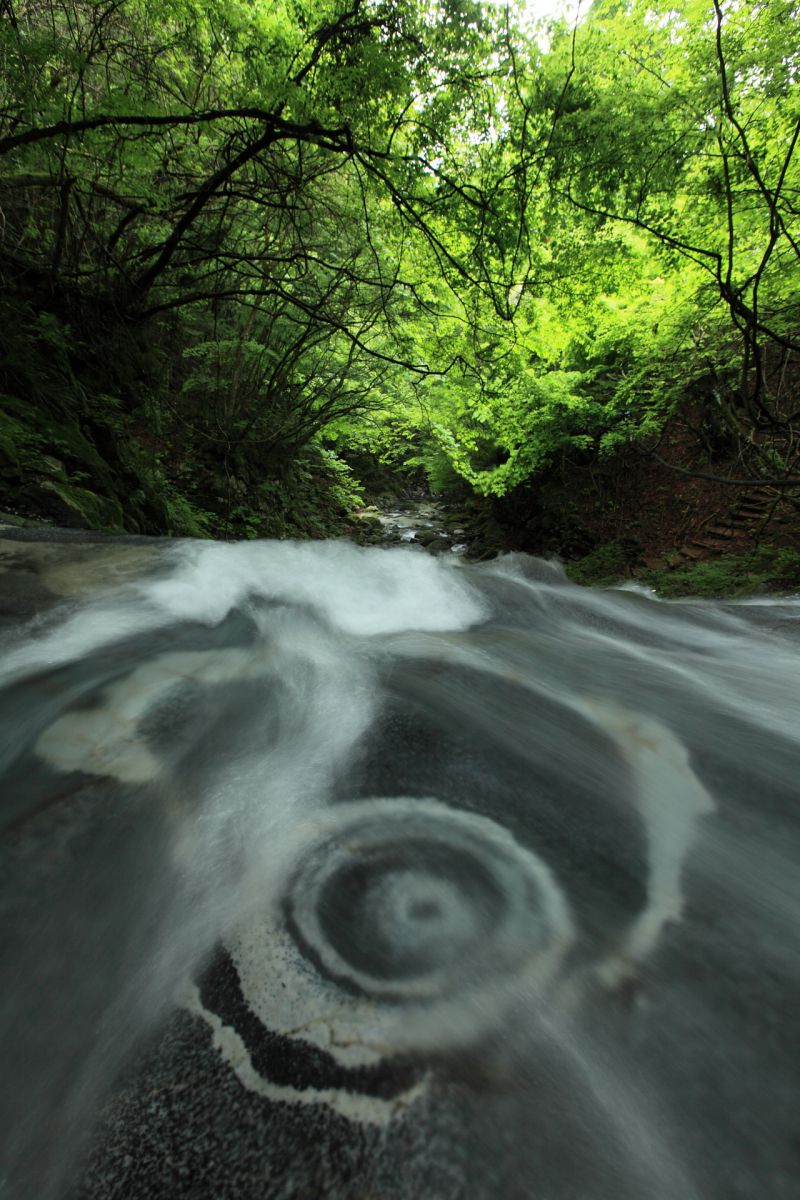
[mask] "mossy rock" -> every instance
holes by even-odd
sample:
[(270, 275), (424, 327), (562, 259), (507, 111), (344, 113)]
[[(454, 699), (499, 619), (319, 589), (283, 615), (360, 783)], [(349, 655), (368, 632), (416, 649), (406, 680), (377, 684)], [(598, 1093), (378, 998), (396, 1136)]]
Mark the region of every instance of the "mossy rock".
[(121, 532), (124, 528), (124, 519), (121, 505), (115, 499), (99, 496), (93, 492), (58, 479), (42, 481), (41, 490), (54, 494), (61, 503), (62, 513), (58, 515), (71, 525), (80, 528), (113, 532)]
[(0, 467), (5, 473), (18, 475), (26, 469), (30, 469), (37, 459), (39, 440), (25, 424), (19, 420), (9, 411), (9, 398), (4, 396), (0, 398), (5, 411), (0, 411)]
[(664, 598), (693, 597), (713, 599), (738, 598), (761, 593), (792, 592), (800, 589), (800, 552), (793, 548), (767, 543), (748, 554), (729, 554), (674, 570), (654, 570), (642, 573), (640, 578)]
[(631, 575), (631, 562), (635, 554), (628, 545), (618, 542), (610, 542), (597, 547), (578, 561), (565, 563), (565, 572), (573, 582), (587, 586), (610, 586), (624, 579), (629, 579)]
[(49, 459), (49, 463), (66, 464), (66, 471), (79, 469), (102, 481), (104, 487), (113, 487), (115, 482), (113, 470), (78, 426), (77, 420), (64, 420), (50, 412), (43, 406), (36, 406), (15, 396), (3, 396), (4, 412), (0, 421), (0, 438), (4, 430), (8, 441), (12, 443), (15, 455), (26, 454), (27, 466), (32, 466), (31, 455), (34, 450), (38, 451), (37, 466), (41, 469), (43, 452)]

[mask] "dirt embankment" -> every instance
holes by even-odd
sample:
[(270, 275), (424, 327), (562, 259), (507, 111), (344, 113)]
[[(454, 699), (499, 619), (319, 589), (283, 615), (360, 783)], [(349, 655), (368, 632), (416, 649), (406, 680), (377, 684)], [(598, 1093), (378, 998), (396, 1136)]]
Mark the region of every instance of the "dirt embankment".
[[(503, 498), (470, 504), (468, 538), (475, 558), (510, 549), (563, 559), (572, 578), (584, 583), (606, 583), (619, 578), (639, 578), (667, 594), (727, 594), (772, 587), (791, 590), (800, 587), (800, 491), (762, 485), (729, 449), (704, 446), (686, 425), (676, 423), (667, 429), (655, 456), (631, 446), (609, 457), (570, 461), (565, 457), (545, 474)], [(733, 486), (724, 480), (742, 478), (753, 482)]]

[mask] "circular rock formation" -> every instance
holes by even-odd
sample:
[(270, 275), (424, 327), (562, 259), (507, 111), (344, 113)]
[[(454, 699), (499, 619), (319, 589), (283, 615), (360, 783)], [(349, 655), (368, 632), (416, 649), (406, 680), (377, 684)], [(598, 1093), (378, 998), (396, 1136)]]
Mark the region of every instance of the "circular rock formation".
[[(396, 797), (337, 803), (295, 827), (280, 849), (281, 869), (270, 878), (271, 903), (259, 903), (226, 942), (226, 949), (204, 978), (190, 1006), (213, 1027), (217, 1047), (246, 1087), (276, 1099), (325, 1104), (370, 1122), (382, 1122), (420, 1093), (421, 1073), (401, 1067), (415, 1056), (445, 1052), (473, 1041), (505, 1018), (512, 1001), (528, 1003), (547, 988), (574, 936), (567, 904), (548, 866), (493, 820), (428, 798)], [(278, 1078), (272, 1068), (279, 1062), (290, 1068)]]
[(474, 988), (493, 987), (512, 976), (524, 975), (545, 983), (572, 933), (566, 906), (548, 868), (529, 851), (519, 846), (507, 831), (488, 818), (450, 808), (431, 799), (398, 798), (369, 800), (337, 805), (325, 815), (324, 828), (307, 848), (290, 883), (285, 905), (287, 928), (304, 958), (316, 967), (321, 977), (358, 997), (389, 1004), (446, 1002), (457, 1003)]

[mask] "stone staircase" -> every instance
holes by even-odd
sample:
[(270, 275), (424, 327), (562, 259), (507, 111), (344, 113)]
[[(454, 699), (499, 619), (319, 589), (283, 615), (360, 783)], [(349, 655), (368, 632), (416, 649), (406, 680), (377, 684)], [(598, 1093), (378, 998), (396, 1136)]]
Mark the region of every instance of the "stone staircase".
[(772, 515), (780, 495), (772, 488), (755, 486), (738, 495), (733, 506), (722, 517), (716, 514), (709, 519), (698, 533), (693, 535), (677, 549), (677, 558), (672, 560), (675, 567), (705, 560), (724, 553), (749, 549)]

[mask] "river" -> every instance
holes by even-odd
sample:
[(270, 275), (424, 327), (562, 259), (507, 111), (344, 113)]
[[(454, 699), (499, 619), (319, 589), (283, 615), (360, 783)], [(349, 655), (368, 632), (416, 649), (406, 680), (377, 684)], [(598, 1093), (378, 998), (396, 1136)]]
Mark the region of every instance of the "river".
[(586, 590), (568, 583), (558, 565), (518, 555), (471, 566), (455, 555), (334, 543), (99, 541), (19, 531), (0, 544), (3, 829), (2, 870), (3, 1200), (763, 1200), (797, 1197), (800, 1036), (800, 837), (800, 600), (773, 598), (741, 603), (663, 602), (636, 590)]

